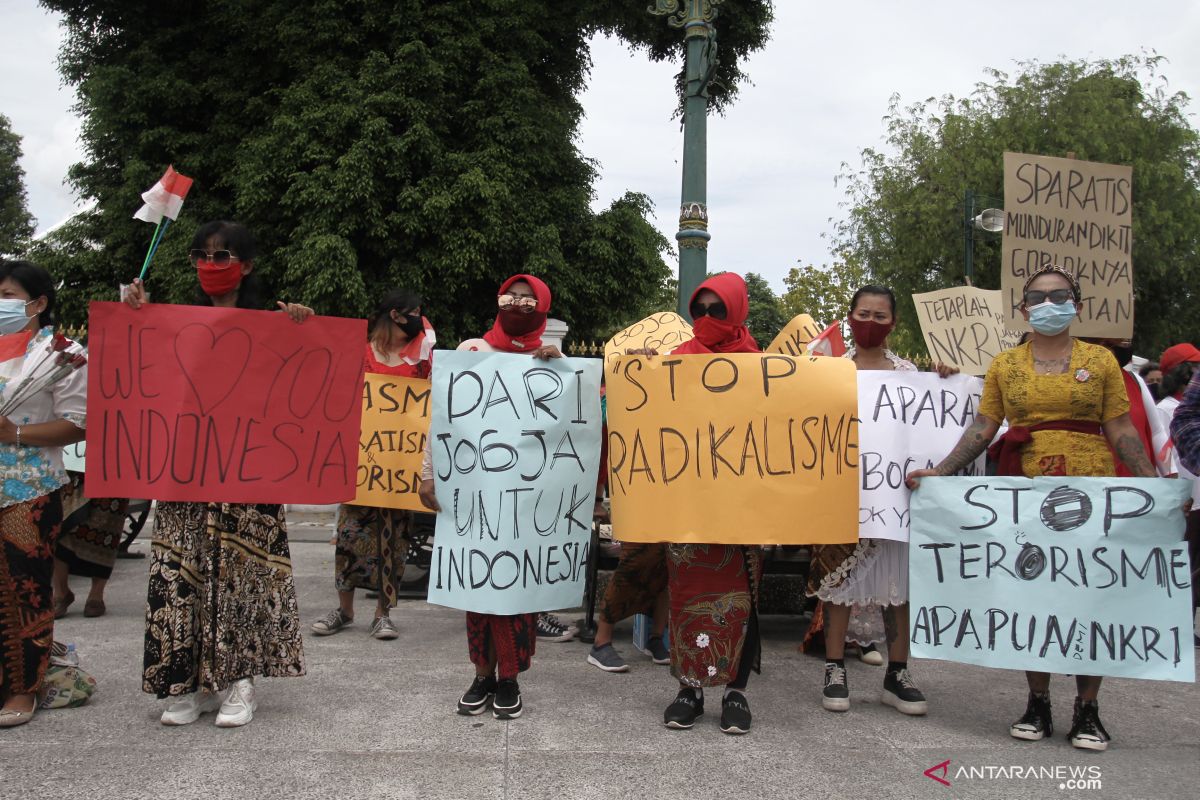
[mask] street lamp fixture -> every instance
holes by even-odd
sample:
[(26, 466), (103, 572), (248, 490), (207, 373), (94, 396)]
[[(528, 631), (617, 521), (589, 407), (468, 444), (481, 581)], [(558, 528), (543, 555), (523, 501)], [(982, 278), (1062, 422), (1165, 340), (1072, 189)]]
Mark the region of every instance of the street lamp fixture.
[[(973, 285), (974, 239), (974, 231), (979, 230), (989, 233), (996, 233), (1004, 231), (1004, 213), (1001, 199), (978, 193), (968, 188), (965, 193), (963, 226), (964, 230), (964, 272), (967, 285)], [(975, 211), (981, 206), (985, 206), (979, 214)], [(993, 201), (995, 206), (990, 205), (989, 201)]]

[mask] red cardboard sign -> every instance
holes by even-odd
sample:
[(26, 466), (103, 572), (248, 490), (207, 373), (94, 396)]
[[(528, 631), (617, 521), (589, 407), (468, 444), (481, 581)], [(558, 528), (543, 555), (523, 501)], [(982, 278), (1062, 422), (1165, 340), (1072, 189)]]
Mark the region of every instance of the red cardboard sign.
[(147, 498), (161, 500), (245, 503), (335, 503), (355, 496), (358, 439), (362, 406), (364, 321), (316, 316), (298, 325), (283, 313), (175, 305), (149, 304), (136, 311), (121, 303), (90, 303), (87, 450), (86, 479), (90, 496)]

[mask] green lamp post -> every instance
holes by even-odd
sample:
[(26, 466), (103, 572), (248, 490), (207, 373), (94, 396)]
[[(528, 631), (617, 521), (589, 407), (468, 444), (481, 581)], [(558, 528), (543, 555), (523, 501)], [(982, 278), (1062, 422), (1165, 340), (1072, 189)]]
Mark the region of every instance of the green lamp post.
[(688, 305), (691, 296), (707, 275), (708, 215), (706, 200), (706, 164), (708, 85), (718, 65), (716, 33), (712, 24), (717, 15), (721, 0), (655, 0), (655, 4), (647, 9), (653, 14), (668, 17), (668, 24), (684, 31), (686, 50), (685, 78), (686, 82), (683, 112), (684, 147), (683, 152), (681, 204), (677, 239), (679, 251), (678, 314), (690, 320)]

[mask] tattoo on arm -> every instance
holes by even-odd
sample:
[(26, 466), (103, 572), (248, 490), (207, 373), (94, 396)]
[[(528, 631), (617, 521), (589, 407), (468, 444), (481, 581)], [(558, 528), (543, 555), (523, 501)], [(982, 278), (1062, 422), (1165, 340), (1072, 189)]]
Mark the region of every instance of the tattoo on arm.
[(936, 468), (941, 475), (953, 475), (977, 459), (987, 448), (991, 440), (988, 432), (992, 424), (989, 419), (981, 415), (977, 415), (974, 421), (964, 432), (959, 441), (951, 452)]
[(1127, 433), (1120, 433), (1112, 445), (1117, 455), (1133, 473), (1137, 477), (1155, 477), (1156, 473), (1147, 456), (1143, 445), (1137, 434)]

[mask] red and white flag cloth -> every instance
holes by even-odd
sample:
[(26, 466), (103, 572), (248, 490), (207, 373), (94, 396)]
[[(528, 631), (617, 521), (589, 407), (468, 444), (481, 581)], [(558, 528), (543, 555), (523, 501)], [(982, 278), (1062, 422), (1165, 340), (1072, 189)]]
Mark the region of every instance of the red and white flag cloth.
[(176, 220), (184, 200), (193, 183), (193, 179), (176, 172), (172, 165), (168, 167), (161, 179), (152, 187), (141, 195), (144, 203), (133, 216), (137, 219), (156, 224), (160, 223), (164, 215), (172, 220)]
[(841, 321), (835, 321), (807, 345), (806, 352), (809, 354), (826, 356), (841, 357), (846, 353), (846, 348), (841, 331)]

